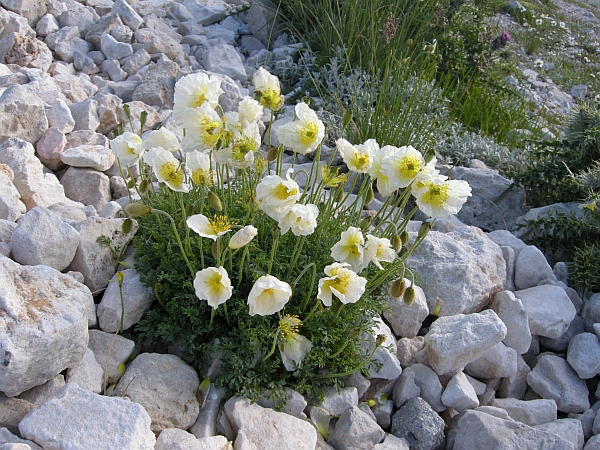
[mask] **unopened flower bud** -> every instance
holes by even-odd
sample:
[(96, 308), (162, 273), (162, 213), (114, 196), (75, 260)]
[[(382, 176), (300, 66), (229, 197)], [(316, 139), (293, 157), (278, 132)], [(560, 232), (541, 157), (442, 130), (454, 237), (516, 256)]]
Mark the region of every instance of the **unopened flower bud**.
[(190, 216), (194, 215), (195, 210), (193, 202), (192, 204), (188, 204), (185, 208), (185, 214), (186, 216)]
[(218, 212), (221, 212), (223, 208), (222, 209), (222, 204), (218, 196), (213, 191), (209, 191), (208, 194), (207, 199), (209, 204), (212, 208)]
[(139, 203), (128, 203), (124, 208), (125, 213), (129, 216), (135, 218), (143, 216), (148, 214), (151, 212), (151, 208), (149, 206)]
[(136, 183), (136, 180), (132, 178), (133, 179), (128, 180), (128, 182), (126, 184), (127, 188), (130, 189), (134, 187)]
[(414, 42), (413, 39), (409, 38), (408, 40), (407, 38), (406, 44), (408, 47), (412, 46)]
[(402, 245), (405, 246), (407, 245), (409, 240), (409, 236), (408, 232), (404, 231), (400, 234), (401, 242), (402, 240)]
[(399, 298), (405, 293), (406, 289), (406, 284), (404, 280), (405, 279), (397, 279), (392, 283), (391, 290), (391, 295), (396, 298)]
[(385, 341), (386, 340), (386, 336), (382, 334), (378, 334), (376, 340), (376, 347), (380, 347)]
[(336, 203), (341, 203), (344, 197), (344, 193), (345, 195), (343, 188), (339, 188), (337, 191), (334, 199)]
[(407, 64), (409, 59), (410, 58), (402, 58), (401, 61), (402, 64)]
[(372, 185), (371, 185), (368, 190), (365, 197), (365, 205), (368, 205), (374, 198), (374, 191)]
[(145, 194), (148, 192), (149, 188), (149, 182), (147, 179), (143, 179), (138, 188), (140, 194)]
[(118, 286), (121, 288), (123, 284), (124, 278), (124, 273), (120, 271), (119, 270), (116, 274), (118, 283)]
[(264, 170), (266, 166), (266, 162), (260, 154), (257, 154), (254, 165), (255, 167), (256, 173), (261, 174)]
[(345, 110), (343, 118), (343, 127), (346, 127), (352, 119), (353, 113), (353, 111), (349, 108)]
[(279, 148), (277, 147), (271, 147), (268, 152), (266, 158), (268, 162), (271, 162), (276, 160), (279, 152)]
[(413, 304), (415, 297), (415, 291), (413, 286), (411, 284), (411, 286), (407, 288), (404, 294), (403, 299), (404, 303), (408, 306), (410, 306)]
[(360, 227), (363, 232), (366, 232), (368, 229), (371, 223), (371, 218), (369, 217), (365, 217), (361, 220), (360, 225)]
[(398, 254), (398, 255), (401, 259), (408, 251), (409, 250), (405, 247), (402, 247), (399, 253)]
[(216, 261), (217, 258), (218, 260), (217, 245), (216, 241), (213, 241), (211, 245), (211, 254)]
[(439, 314), (443, 305), (443, 301), (441, 299), (437, 298), (436, 303), (436, 307), (434, 308), (433, 315), (438, 316), (439, 316)]
[(258, 231), (253, 225), (248, 225), (236, 232), (231, 238), (228, 245), (230, 249), (237, 249), (242, 247), (249, 243), (256, 236)]
[(431, 223), (429, 222), (423, 222), (419, 230), (418, 234), (418, 238), (424, 238), (430, 230), (431, 228)]
[(391, 245), (395, 252), (398, 253), (402, 248), (403, 244), (400, 236), (396, 234), (392, 237), (391, 241)]

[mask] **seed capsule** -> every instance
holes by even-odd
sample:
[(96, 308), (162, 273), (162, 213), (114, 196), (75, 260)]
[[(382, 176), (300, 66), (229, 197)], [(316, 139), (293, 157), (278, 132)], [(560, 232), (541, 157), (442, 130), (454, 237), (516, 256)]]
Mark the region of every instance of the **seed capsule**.
[(410, 306), (413, 304), (415, 297), (415, 291), (413, 286), (411, 286), (406, 289), (403, 298), (404, 303), (408, 306)]

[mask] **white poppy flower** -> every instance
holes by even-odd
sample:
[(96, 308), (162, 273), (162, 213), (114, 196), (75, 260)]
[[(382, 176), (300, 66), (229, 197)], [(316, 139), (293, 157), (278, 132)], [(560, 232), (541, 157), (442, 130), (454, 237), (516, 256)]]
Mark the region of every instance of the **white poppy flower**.
[(226, 270), (222, 267), (217, 268), (210, 267), (197, 272), (193, 283), (196, 296), (201, 300), (206, 300), (211, 307), (215, 309), (227, 300), (232, 296), (232, 286)]
[(445, 218), (458, 213), (463, 205), (471, 194), (471, 189), (467, 182), (462, 180), (447, 180), (443, 181), (435, 180), (429, 180), (420, 183), (420, 187), (412, 192), (420, 209), (431, 218)]
[(367, 140), (364, 144), (354, 145), (350, 144), (346, 139), (337, 139), (336, 145), (344, 161), (350, 170), (359, 173), (368, 173), (369, 170), (373, 161), (374, 156), (379, 149), (379, 146), (374, 139)]
[(375, 154), (368, 174), (373, 178), (377, 179), (377, 188), (379, 192), (383, 197), (387, 197), (396, 191), (397, 187), (391, 183), (390, 179), (385, 175), (381, 171), (382, 160), (393, 153), (396, 148), (388, 145), (381, 148)]
[(306, 154), (313, 152), (321, 142), (324, 137), (325, 128), (323, 122), (318, 119), (317, 114), (303, 102), (296, 105), (295, 109), (297, 120), (285, 124), (277, 129), (277, 136), (280, 143), (297, 153)]
[(288, 283), (280, 281), (275, 277), (270, 275), (266, 275), (259, 278), (254, 284), (248, 296), (249, 313), (251, 316), (258, 315), (265, 316), (273, 314), (281, 310), (292, 296), (292, 288)]
[(269, 175), (264, 177), (259, 183), (256, 188), (256, 198), (260, 209), (273, 219), (278, 221), (284, 213), (287, 208), (295, 204), (300, 197), (300, 189), (297, 183), (291, 179), (292, 170), (288, 170), (286, 174), (286, 180), (276, 175)]
[(253, 82), (255, 91), (260, 98), (259, 101), (264, 107), (269, 108), (274, 111), (280, 110), (284, 103), (284, 97), (280, 92), (280, 84), (278, 78), (267, 71), (261, 66), (253, 75)]
[(256, 236), (258, 232), (257, 228), (251, 225), (248, 225), (243, 228), (237, 231), (231, 238), (227, 246), (231, 249), (237, 249), (242, 247), (249, 243)]
[(381, 261), (388, 262), (393, 262), (396, 257), (396, 253), (391, 244), (390, 240), (386, 238), (379, 238), (369, 234), (367, 234), (367, 240), (364, 249), (364, 260), (360, 271), (367, 267), (370, 262), (373, 262), (379, 269), (383, 269), (380, 263)]
[(364, 293), (368, 279), (359, 276), (353, 271), (349, 269), (350, 265), (345, 263), (334, 263), (325, 267), (324, 272), (329, 276), (319, 279), (318, 291), (317, 298), (321, 299), (324, 305), (328, 307), (332, 305), (332, 295), (336, 296), (343, 304), (356, 303)]
[(193, 151), (185, 154), (187, 168), (191, 173), (190, 177), (195, 184), (203, 187), (212, 185), (212, 175), (209, 154)]
[(187, 218), (186, 222), (189, 228), (201, 236), (216, 241), (218, 237), (222, 236), (230, 231), (230, 224), (222, 216), (218, 216), (212, 220), (201, 214), (196, 214)]
[(173, 190), (180, 192), (188, 192), (190, 189), (190, 185), (184, 183), (185, 178), (184, 169), (178, 160), (174, 157), (172, 153), (160, 147), (155, 147), (145, 153), (143, 158), (145, 162), (151, 166), (158, 181), (166, 184)]
[(178, 140), (174, 133), (173, 133), (164, 127), (159, 128), (161, 129), (150, 131), (143, 140), (142, 149), (147, 150), (157, 147), (160, 147), (164, 149), (173, 153), (180, 150), (180, 145)]
[(142, 145), (143, 143), (141, 138), (136, 134), (129, 132), (125, 132), (110, 141), (110, 147), (116, 158), (118, 158), (121, 164), (128, 167), (136, 164), (144, 152)]
[(241, 122), (246, 121), (250, 123), (257, 122), (261, 117), (263, 113), (263, 106), (259, 102), (255, 100), (250, 97), (244, 97), (239, 104), (238, 109), (238, 120)]
[(318, 207), (313, 204), (304, 205), (302, 204), (294, 204), (286, 209), (284, 213), (279, 220), (279, 225), (282, 235), (286, 234), (289, 229), (295, 236), (306, 236), (312, 234), (317, 224), (316, 219), (319, 213)]
[(293, 371), (300, 367), (304, 359), (312, 348), (312, 342), (305, 337), (297, 333), (294, 333), (287, 338), (284, 342), (279, 345), (280, 354), (284, 365), (287, 371)]
[(355, 272), (359, 272), (363, 264), (364, 256), (364, 238), (361, 229), (356, 227), (349, 227), (347, 230), (341, 233), (341, 239), (331, 248), (331, 257), (338, 262), (349, 264)]
[(381, 166), (380, 170), (382, 174), (388, 178), (390, 183), (397, 189), (406, 187), (415, 179), (418, 174), (425, 166), (425, 161), (421, 153), (411, 146), (404, 146), (399, 148), (395, 148), (390, 154), (381, 160)]
[(197, 108), (205, 104), (213, 109), (218, 103), (219, 96), (224, 92), (220, 86), (221, 82), (218, 78), (202, 73), (195, 73), (183, 77), (175, 83), (174, 98), (173, 118), (177, 123), (182, 124), (184, 115), (188, 113), (190, 109)]
[(220, 149), (216, 152), (216, 158), (219, 163), (224, 164), (229, 164), (235, 168), (242, 169), (249, 167), (254, 161), (254, 154), (260, 146), (261, 140), (258, 124), (256, 122), (250, 123), (244, 121), (238, 126), (226, 126), (228, 133), (227, 140), (228, 144), (226, 148)]
[(185, 129), (185, 134), (182, 142), (183, 146), (186, 151), (201, 150), (199, 151), (209, 150), (213, 148), (219, 140), (222, 127), (222, 122), (220, 117), (216, 111), (210, 107), (209, 103), (205, 103), (198, 108), (188, 110), (181, 120)]

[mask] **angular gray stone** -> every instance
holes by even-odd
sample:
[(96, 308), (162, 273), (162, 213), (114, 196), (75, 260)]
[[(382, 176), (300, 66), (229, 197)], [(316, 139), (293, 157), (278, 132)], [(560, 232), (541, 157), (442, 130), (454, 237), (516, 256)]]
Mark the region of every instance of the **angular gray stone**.
[(506, 266), (500, 247), (489, 239), (480, 229), (472, 227), (461, 227), (449, 233), (431, 231), (419, 247), (407, 260), (407, 265), (419, 274), (421, 279), (420, 284), (424, 291), (430, 311), (435, 309), (437, 300), (444, 301), (439, 316), (452, 316), (456, 314), (479, 312), (492, 301), (495, 294), (503, 289), (506, 276)]
[(514, 280), (516, 289), (520, 290), (530, 288), (538, 285), (540, 281), (547, 279), (555, 279), (552, 269), (542, 252), (536, 246), (526, 246), (520, 253), (516, 260), (515, 267), (515, 276)]
[(96, 145), (81, 145), (83, 146), (73, 147), (63, 151), (60, 155), (60, 158), (62, 162), (70, 166), (76, 167), (89, 168), (100, 171), (106, 171), (112, 166), (115, 161), (114, 153), (107, 147)]
[(31, 441), (22, 439), (17, 436), (13, 434), (6, 428), (0, 428), (0, 446), (6, 444), (15, 444), (26, 445), (29, 447), (23, 447), (19, 449), (14, 450), (44, 450), (39, 446)]
[(89, 341), (88, 345), (94, 354), (97, 362), (102, 368), (104, 372), (103, 387), (106, 382), (106, 387), (111, 384), (116, 384), (125, 371), (125, 363), (130, 357), (135, 347), (134, 342), (121, 336), (111, 333), (106, 333), (99, 330), (89, 330)]
[[(122, 449), (153, 450), (156, 440), (150, 428), (150, 417), (141, 405), (120, 398), (101, 396), (87, 391), (74, 384), (68, 383), (53, 397), (31, 411), (19, 424), (20, 435), (39, 443), (45, 448), (70, 448), (106, 450)], [(60, 447), (55, 446), (60, 442)]]
[(575, 419), (567, 419), (554, 420), (553, 422), (535, 426), (536, 429), (548, 432), (556, 435), (571, 443), (576, 450), (583, 449), (585, 441), (584, 434), (581, 422)]
[(580, 379), (576, 373), (566, 360), (554, 355), (547, 354), (541, 356), (537, 364), (534, 368), (527, 376), (528, 385), (543, 398), (555, 400), (559, 411), (570, 413), (581, 413), (588, 409), (590, 405), (588, 396), (589, 392), (585, 381)]
[(42, 403), (57, 393), (59, 389), (65, 385), (64, 375), (60, 374), (42, 384), (19, 394), (18, 398), (25, 400), (36, 406)]
[(226, 75), (230, 77), (234, 80), (240, 81), (243, 85), (247, 82), (247, 76), (240, 56), (233, 46), (225, 44), (212, 46), (204, 53), (202, 63), (206, 70)]
[(142, 405), (151, 417), (152, 421), (151, 429), (157, 432), (167, 428), (176, 428), (187, 429), (193, 425), (199, 413), (199, 407), (195, 392), (199, 382), (196, 371), (175, 355), (148, 353), (142, 353), (133, 360), (119, 381), (114, 391), (114, 395), (125, 395), (133, 401)]
[[(118, 41), (110, 34), (103, 34), (100, 41), (101, 51), (103, 52), (107, 59), (119, 60), (133, 55), (133, 50), (131, 45), (127, 43)], [(114, 30), (118, 28), (113, 28)]]
[[(411, 338), (416, 336), (421, 327), (422, 323), (429, 314), (429, 310), (423, 289), (416, 285), (414, 288), (415, 295), (414, 302), (409, 306), (404, 302), (403, 297), (397, 298), (390, 295), (387, 299), (386, 304), (389, 309), (385, 309), (383, 314), (385, 318), (391, 325), (395, 335), (399, 337), (406, 337)], [(410, 286), (410, 280), (405, 279), (405, 283)]]
[(568, 418), (579, 420), (581, 422), (585, 440), (589, 440), (592, 437), (593, 425), (596, 415), (593, 409), (590, 409), (580, 414), (574, 414), (572, 413), (568, 414)]
[(80, 102), (74, 103), (70, 105), (71, 113), (75, 121), (75, 125), (74, 130), (87, 130), (96, 131), (100, 123), (97, 111), (98, 104), (96, 100), (92, 99), (87, 99)]
[[(368, 333), (362, 333), (360, 337), (362, 341), (361, 348), (364, 354), (370, 354), (375, 351), (371, 360), (382, 365), (378, 370), (373, 366), (369, 371), (370, 378), (378, 378), (388, 380), (396, 380), (402, 371), (399, 360), (396, 355), (397, 350), (396, 345), (396, 339), (389, 327), (383, 321), (380, 316), (374, 317), (375, 327)], [(375, 349), (376, 342), (378, 336), (385, 336), (385, 341), (377, 348)]]
[(356, 406), (352, 406), (341, 415), (337, 422), (333, 433), (329, 436), (328, 443), (337, 449), (342, 450), (354, 450), (371, 448), (382, 440), (385, 434), (381, 427), (368, 415)]
[(547, 285), (538, 286), (514, 292), (516, 298), (520, 299), (528, 315), (531, 333), (555, 339), (558, 338), (566, 332), (571, 322), (576, 314), (576, 311), (568, 296), (563, 289), (557, 286)]
[(374, 446), (371, 450), (410, 450), (409, 444), (407, 440), (403, 438), (399, 438), (389, 433), (385, 438), (383, 442)]
[(1, 392), (0, 393), (0, 427), (4, 427), (13, 432), (18, 432), (18, 425), (25, 415), (33, 409), (34, 405), (26, 400), (14, 397), (8, 397)]
[(281, 32), (281, 27), (279, 21), (276, 17), (276, 6), (269, 0), (259, 0), (261, 1), (254, 2), (248, 12), (246, 19), (248, 25), (253, 36), (260, 40), (265, 46), (270, 46), (277, 38)]
[(234, 433), (243, 433), (251, 443), (255, 445), (257, 449), (266, 450), (280, 450), (284, 448), (291, 448), (299, 450), (314, 450), (317, 442), (317, 433), (314, 427), (307, 422), (284, 413), (280, 413), (268, 408), (263, 408), (256, 404), (250, 404), (249, 400), (237, 397), (233, 397), (225, 403), (223, 409)]
[(124, 24), (128, 26), (131, 30), (135, 31), (143, 24), (143, 20), (140, 16), (126, 1), (122, 0), (116, 0), (112, 8), (112, 13), (119, 16)]
[(220, 0), (209, 0), (205, 1), (197, 0), (184, 0), (183, 5), (193, 17), (199, 25), (209, 25), (219, 21), (224, 18), (227, 11), (228, 11), (228, 7), (226, 3)]
[(43, 206), (37, 206), (27, 212), (19, 222), (12, 235), (11, 242), (12, 259), (24, 265), (45, 265), (60, 271), (64, 270), (72, 261), (80, 241), (79, 233), (71, 226), (66, 223), (57, 215)]
[(64, 168), (64, 164), (60, 159), (60, 155), (64, 149), (67, 141), (64, 133), (58, 127), (52, 127), (47, 129), (36, 145), (36, 149), (37, 155), (41, 162), (48, 168), (54, 171)]
[(441, 398), (443, 389), (437, 374), (429, 367), (423, 364), (418, 363), (404, 370), (406, 371), (415, 373), (414, 382), (420, 389), (420, 397), (428, 403), (435, 412), (440, 412), (446, 409), (445, 405), (442, 403)]
[(480, 405), (473, 385), (469, 381), (463, 372), (459, 372), (450, 379), (441, 397), (442, 403), (446, 406), (454, 409), (459, 412), (463, 412), (468, 409), (472, 409)]
[(102, 368), (96, 360), (93, 351), (88, 347), (81, 362), (77, 366), (67, 369), (67, 383), (75, 383), (80, 387), (88, 391), (98, 394), (102, 392), (103, 382), (103, 376), (104, 372)]
[(496, 407), (504, 409), (512, 419), (530, 426), (534, 426), (548, 423), (557, 420), (557, 406), (555, 400), (548, 400), (544, 399), (525, 401), (509, 398), (504, 399), (493, 399), (490, 405)]
[(149, 105), (153, 105), (170, 109), (173, 109), (174, 91), (175, 81), (180, 71), (178, 64), (170, 61), (167, 61), (150, 66), (145, 73), (143, 81), (134, 91), (132, 97), (133, 101), (141, 101)]
[(122, 225), (125, 219), (107, 219), (96, 217), (91, 217), (86, 220), (75, 225), (75, 229), (80, 232), (81, 242), (68, 269), (79, 272), (84, 276), (86, 285), (94, 292), (104, 289), (115, 273), (118, 262), (108, 245), (98, 242), (98, 238), (105, 235), (110, 241), (110, 247), (116, 248), (125, 249), (127, 245), (139, 227), (135, 221), (131, 232), (127, 234), (122, 234)]
[(445, 439), (444, 430), (445, 423), (440, 416), (432, 410), (428, 403), (419, 397), (410, 400), (392, 416), (392, 420), (391, 433), (397, 437), (407, 439), (411, 450), (439, 450), (444, 448)]
[(61, 183), (64, 188), (65, 195), (72, 200), (88, 205), (92, 205), (97, 211), (101, 211), (105, 204), (111, 200), (110, 187), (110, 178), (102, 172), (92, 169), (73, 167), (69, 167), (64, 173), (61, 179)]
[[(26, 211), (26, 205), (20, 200), (20, 196), (18, 191), (11, 181), (15, 178), (12, 174), (12, 170), (5, 165), (1, 165), (7, 170), (3, 170), (0, 166), (0, 219), (15, 223)], [(6, 174), (7, 171), (10, 171), (11, 177)]]
[(416, 371), (409, 371), (405, 370), (394, 384), (393, 391), (393, 397), (394, 405), (398, 408), (402, 407), (405, 404), (412, 398), (420, 397), (421, 393), (421, 388), (415, 383)]
[(517, 352), (512, 348), (506, 346), (501, 341), (489, 349), (481, 356), (476, 360), (466, 365), (465, 372), (476, 378), (481, 378), (485, 379), (509, 377), (514, 376), (517, 372)]
[[(585, 304), (581, 314), (581, 317), (585, 320), (592, 323), (600, 323), (600, 293), (594, 293)], [(18, 190), (19, 188), (15, 181), (15, 187), (16, 185)], [(17, 175), (15, 171), (15, 180), (16, 180)], [(1, 159), (1, 152), (0, 157)]]
[(180, 43), (166, 34), (159, 31), (154, 31), (147, 28), (140, 28), (135, 33), (135, 42), (132, 46), (133, 50), (136, 51), (143, 49), (151, 54), (156, 53), (163, 53), (168, 57), (174, 59), (182, 57), (183, 53), (183, 49)]
[(585, 327), (586, 323), (580, 316), (576, 315), (567, 329), (567, 331), (558, 338), (552, 339), (547, 337), (539, 336), (539, 343), (546, 348), (558, 352), (563, 352), (567, 350), (570, 342), (574, 336), (585, 332)]
[(419, 361), (417, 355), (425, 350), (424, 336), (417, 336), (413, 338), (402, 338), (397, 341), (397, 355), (403, 369), (404, 368), (408, 367)]
[(521, 301), (515, 297), (511, 291), (506, 290), (496, 294), (491, 307), (498, 315), (507, 327), (507, 333), (503, 343), (507, 346), (515, 349), (518, 354), (526, 353), (530, 346), (531, 342), (531, 335), (527, 313)]
[(216, 427), (217, 419), (220, 409), (222, 400), (224, 400), (226, 396), (226, 391), (222, 388), (212, 385), (204, 398), (196, 422), (188, 430), (198, 438), (210, 437), (216, 435)]
[(600, 343), (595, 333), (582, 333), (573, 337), (568, 347), (567, 360), (571, 366), (577, 373), (579, 378), (586, 379), (594, 378), (600, 371)]
[(342, 415), (345, 411), (354, 406), (358, 406), (358, 393), (356, 387), (349, 387), (338, 390), (332, 389), (326, 392), (323, 400), (319, 406), (326, 410), (331, 416), (338, 417)]
[(45, 131), (48, 127), (48, 122), (45, 112), (44, 103), (38, 96), (31, 94), (29, 90), (16, 83), (7, 88), (0, 96), (0, 144), (10, 138), (17, 138), (32, 143), (36, 143), (42, 136)]
[(15, 396), (54, 377), (62, 371), (79, 363), (83, 357), (88, 340), (88, 311), (93, 299), (89, 290), (72, 278), (46, 266), (22, 266), (7, 258), (0, 255), (0, 338), (0, 390), (9, 396)]
[(508, 246), (500, 246), (505, 260), (506, 266), (506, 273), (505, 290), (511, 291), (515, 290), (514, 282), (514, 278), (515, 264), (516, 260), (515, 253), (513, 248)]
[(482, 355), (489, 349), (504, 339), (507, 328), (493, 310), (487, 310), (480, 313), (465, 315), (460, 314), (450, 317), (440, 317), (431, 326), (425, 337), (425, 344), (430, 366), (440, 375), (459, 370)]
[(72, 116), (71, 111), (67, 104), (59, 98), (50, 108), (46, 109), (46, 114), (48, 121), (50, 127), (55, 127), (63, 133), (70, 133), (75, 128), (75, 122)]
[(480, 411), (468, 411), (458, 421), (454, 447), (458, 449), (481, 450), (499, 449), (506, 450), (540, 449), (565, 450), (574, 450), (571, 443), (554, 434), (535, 429), (519, 422), (498, 418)]
[(515, 259), (519, 256), (521, 250), (527, 246), (523, 241), (510, 232), (506, 230), (498, 230), (487, 233), (488, 238), (500, 246), (507, 246), (511, 247), (514, 251)]
[(525, 361), (521, 355), (517, 355), (517, 371), (513, 376), (509, 377), (503, 378), (497, 393), (499, 397), (508, 398), (523, 399), (528, 388), (527, 381), (527, 375), (531, 370), (529, 366)]
[(285, 404), (282, 408), (277, 399), (272, 395), (272, 391), (267, 390), (261, 394), (257, 400), (257, 404), (263, 407), (275, 409), (280, 408), (280, 411), (285, 413), (302, 419), (306, 418), (304, 411), (308, 403), (300, 393), (289, 388), (284, 388), (285, 398)]

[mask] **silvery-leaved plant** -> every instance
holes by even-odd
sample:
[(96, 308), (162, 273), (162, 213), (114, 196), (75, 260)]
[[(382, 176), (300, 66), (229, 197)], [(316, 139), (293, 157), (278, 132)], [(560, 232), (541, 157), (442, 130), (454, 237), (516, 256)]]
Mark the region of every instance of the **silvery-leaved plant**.
[[(145, 133), (143, 139), (128, 131), (110, 141), (132, 194), (124, 212), (140, 222), (135, 241), (137, 268), (144, 283), (154, 291), (156, 300), (135, 331), (158, 350), (176, 346), (186, 360), (200, 370), (209, 368), (215, 382), (235, 393), (255, 398), (266, 388), (280, 394), (286, 386), (317, 398), (327, 386), (341, 386), (341, 378), (358, 370), (366, 374), (373, 365), (373, 345), (366, 345), (359, 336), (369, 335), (392, 290), (398, 297), (411, 289), (399, 289), (397, 281), (415, 277), (404, 265), (407, 258), (427, 235), (431, 222), (410, 240), (405, 226), (418, 208), (434, 219), (456, 214), (471, 192), (467, 182), (450, 180), (435, 169), (435, 159), (429, 161), (413, 146), (379, 145), (374, 139), (354, 144), (339, 138), (336, 147), (349, 171), (344, 173), (329, 162), (321, 163), (321, 147), (326, 127), (306, 102), (295, 105), (295, 117), (277, 128), (277, 148), (269, 131), (262, 136), (260, 130), (272, 128), (260, 121), (284, 106), (278, 79), (261, 68), (254, 74), (255, 96), (242, 98), (236, 110), (224, 111), (218, 101), (223, 91), (218, 78), (201, 73), (184, 76), (176, 83), (172, 121), (184, 131), (179, 137), (165, 127)], [(375, 188), (386, 199), (378, 211), (363, 217), (362, 212), (373, 199)], [(294, 168), (297, 153), (314, 157), (310, 171)], [(292, 164), (283, 164), (284, 151), (292, 152)], [(299, 174), (307, 180), (302, 189), (295, 179)], [(345, 127), (353, 118), (345, 113)], [(214, 370), (215, 357), (221, 370)]]

